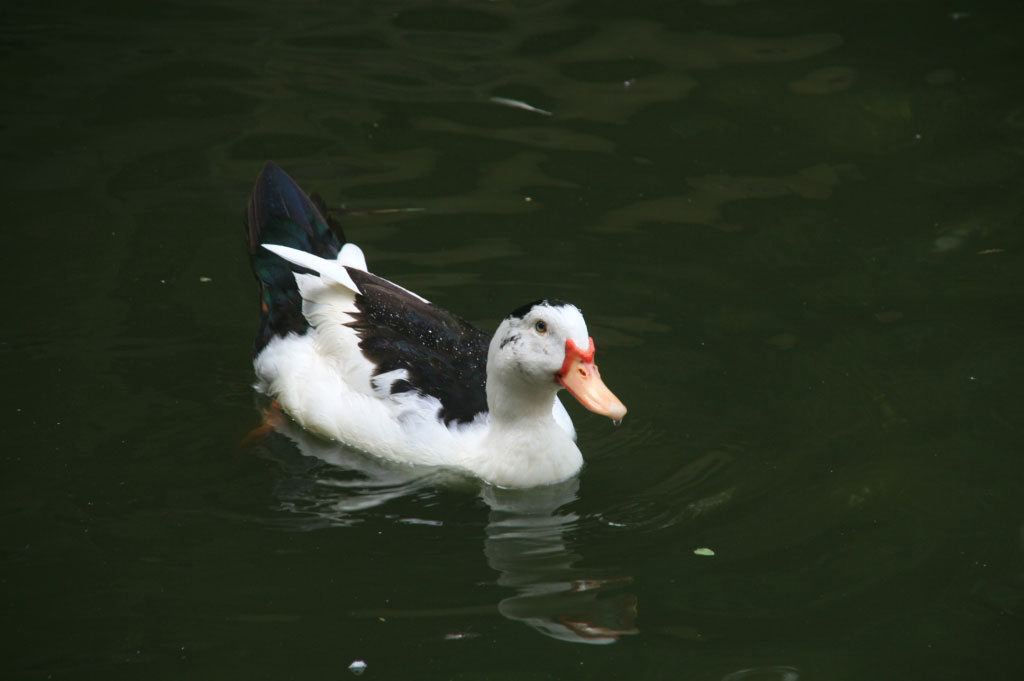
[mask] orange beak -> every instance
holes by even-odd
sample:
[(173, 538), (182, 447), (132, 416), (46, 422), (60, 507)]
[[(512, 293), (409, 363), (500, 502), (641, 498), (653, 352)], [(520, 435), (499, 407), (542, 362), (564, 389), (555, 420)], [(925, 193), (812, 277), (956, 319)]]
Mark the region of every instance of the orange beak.
[(562, 368), (555, 376), (557, 382), (567, 389), (583, 406), (592, 411), (610, 418), (617, 423), (623, 418), (627, 410), (620, 400), (607, 388), (601, 379), (598, 368), (594, 362), (595, 346), (591, 337), (588, 350), (581, 350), (572, 339), (567, 339), (565, 358)]

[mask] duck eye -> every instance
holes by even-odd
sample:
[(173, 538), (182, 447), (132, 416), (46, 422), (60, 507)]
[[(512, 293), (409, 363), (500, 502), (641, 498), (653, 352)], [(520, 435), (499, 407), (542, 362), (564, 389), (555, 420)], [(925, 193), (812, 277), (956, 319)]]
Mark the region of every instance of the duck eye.
[(538, 333), (543, 334), (547, 333), (547, 326), (545, 322), (540, 320), (535, 323), (535, 328)]

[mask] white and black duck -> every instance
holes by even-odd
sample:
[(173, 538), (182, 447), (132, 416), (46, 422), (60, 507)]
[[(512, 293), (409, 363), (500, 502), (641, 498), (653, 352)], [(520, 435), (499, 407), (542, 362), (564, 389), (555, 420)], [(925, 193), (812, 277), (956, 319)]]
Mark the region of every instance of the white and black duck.
[(368, 272), (362, 250), (345, 240), (339, 225), (327, 219), (320, 200), (308, 197), (276, 164), (266, 163), (257, 180), (247, 210), (248, 243), (252, 266), (261, 288), (261, 322), (254, 350), (258, 387), (307, 430), (394, 461), (460, 468), (498, 486), (521, 487), (550, 484), (573, 476), (583, 464), (572, 422), (556, 395), (563, 387), (591, 411), (620, 422), (627, 409), (605, 386), (594, 363), (594, 344), (580, 310), (564, 301), (542, 300), (517, 308), (502, 321), (492, 337), (460, 317), (399, 286)]

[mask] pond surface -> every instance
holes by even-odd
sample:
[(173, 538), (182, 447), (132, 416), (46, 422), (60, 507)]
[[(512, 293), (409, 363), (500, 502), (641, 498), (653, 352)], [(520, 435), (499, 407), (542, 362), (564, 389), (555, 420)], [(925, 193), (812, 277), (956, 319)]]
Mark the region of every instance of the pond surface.
[[(845, 2), (709, 0), (702, 2), (106, 2), (11, 6), (2, 11), (0, 135), (7, 309), (0, 337), (3, 433), (0, 520), (3, 677), (33, 679), (342, 679), (570, 679), (812, 680), (1018, 678), (1024, 664), (1024, 469), (1021, 446), (1024, 321), (1024, 5), (1014, 2)], [(259, 312), (243, 239), (242, 212), (258, 171), (268, 158), (325, 199), (376, 271), (491, 330), (510, 309), (543, 296), (570, 299), (586, 312), (605, 380), (630, 409), (621, 428), (570, 404), (587, 464), (574, 481), (516, 494), (433, 472), (412, 472), (310, 437), (283, 418), (260, 430), (265, 405), (252, 389), (251, 347)]]

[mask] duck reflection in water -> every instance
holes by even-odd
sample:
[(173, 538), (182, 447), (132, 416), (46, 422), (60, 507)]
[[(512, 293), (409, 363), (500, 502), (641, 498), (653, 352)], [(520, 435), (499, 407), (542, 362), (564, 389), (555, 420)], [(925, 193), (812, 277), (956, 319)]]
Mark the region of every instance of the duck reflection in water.
[(500, 573), (498, 584), (516, 589), (517, 595), (503, 599), (497, 607), (505, 618), (521, 621), (547, 636), (567, 641), (595, 644), (613, 643), (622, 635), (635, 633), (636, 597), (620, 590), (632, 583), (632, 577), (604, 576), (572, 567), (582, 557), (567, 546), (566, 535), (580, 518), (574, 513), (559, 514), (558, 510), (577, 498), (579, 480), (574, 478), (562, 483), (528, 490), (510, 490), (486, 486), (481, 495), (490, 507), (484, 551), (489, 565)]
[[(580, 520), (577, 514), (562, 510), (578, 498), (579, 479), (573, 478), (561, 483), (532, 489), (512, 490), (485, 485), (479, 488), (481, 498), (489, 506), (483, 549), (488, 565), (498, 573), (497, 583), (516, 592), (497, 604), (498, 612), (508, 619), (524, 623), (544, 635), (564, 641), (593, 644), (611, 644), (624, 635), (639, 633), (635, 625), (637, 606), (635, 595), (625, 590), (632, 582), (632, 577), (573, 566), (583, 558), (571, 547), (571, 535)], [(444, 487), (465, 488), (469, 482), (451, 471), (394, 464), (313, 436), (272, 406), (265, 410), (265, 424), (248, 436), (243, 446), (246, 451), (278, 462), (290, 475), (278, 483), (275, 493), (282, 509), (295, 513), (295, 522), (282, 523), (302, 530), (357, 525), (361, 516), (393, 500)], [(409, 518), (398, 522), (424, 522)]]

